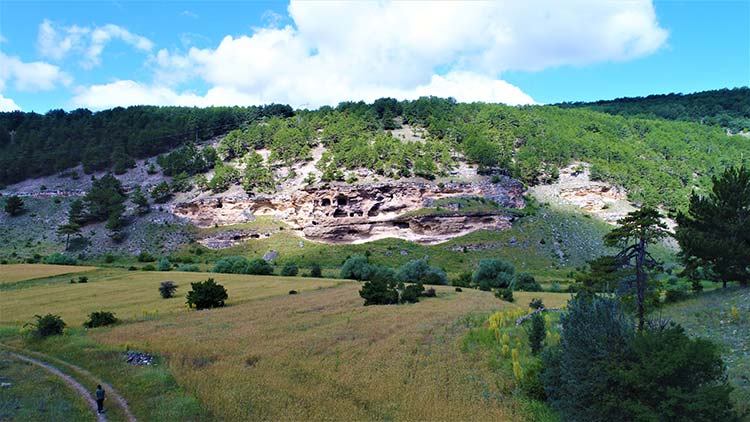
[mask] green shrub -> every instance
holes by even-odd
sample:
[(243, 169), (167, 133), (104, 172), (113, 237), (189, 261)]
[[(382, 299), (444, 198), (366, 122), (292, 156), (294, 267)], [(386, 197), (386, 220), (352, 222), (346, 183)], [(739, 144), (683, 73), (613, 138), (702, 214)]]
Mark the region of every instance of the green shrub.
[(296, 263), (290, 261), (285, 263), (281, 270), (281, 275), (284, 276), (290, 276), (292, 277), (297, 275), (298, 273), (298, 267)]
[(522, 380), (520, 382), (520, 388), (524, 395), (535, 400), (543, 401), (547, 399), (547, 398), (541, 376), (544, 369), (544, 365), (540, 358), (535, 358), (524, 368)]
[(413, 283), (439, 285), (443, 285), (448, 283), (446, 275), (444, 271), (436, 267), (430, 266), (423, 260), (412, 260), (399, 268), (396, 274), (396, 280), (405, 283)]
[(195, 264), (179, 264), (176, 269), (177, 271), (188, 272), (199, 272), (200, 270), (199, 266)]
[(362, 298), (365, 299), (364, 306), (374, 305), (380, 305), (397, 304), (399, 301), (399, 294), (395, 287), (394, 283), (381, 280), (372, 280), (364, 283), (359, 293)]
[(118, 322), (118, 320), (112, 312), (104, 311), (97, 311), (90, 313), (89, 318), (83, 325), (87, 328), (92, 328), (110, 325), (112, 325)]
[(174, 294), (178, 287), (179, 286), (170, 281), (165, 281), (160, 283), (159, 290), (160, 294), (162, 298), (166, 299), (173, 298)]
[(522, 272), (518, 273), (514, 276), (514, 280), (512, 284), (513, 290), (517, 290), (531, 292), (541, 292), (542, 288), (540, 284), (535, 280), (534, 276), (526, 272)]
[(46, 264), (67, 265), (76, 265), (76, 258), (57, 252), (59, 253), (54, 253), (44, 258), (43, 262)]
[(513, 302), (514, 301), (512, 289), (508, 288), (501, 288), (501, 289), (496, 290), (495, 295), (498, 299), (509, 302)]
[(208, 309), (225, 306), (225, 301), (228, 297), (227, 290), (221, 285), (216, 283), (212, 277), (206, 280), (207, 281), (191, 283), (192, 290), (187, 295), (187, 300), (186, 302), (189, 308), (195, 306), (197, 310)]
[(32, 327), (32, 333), (38, 337), (45, 338), (54, 335), (62, 335), (67, 324), (62, 320), (60, 316), (52, 314), (47, 314), (43, 316), (35, 315), (36, 321), (25, 325)]
[(143, 271), (156, 271), (156, 267), (152, 264), (147, 264), (140, 269)]
[(544, 342), (546, 335), (545, 322), (541, 312), (534, 314), (531, 318), (531, 323), (530, 328), (527, 328), (527, 336), (532, 354), (536, 356), (541, 352), (544, 346)]
[(138, 262), (153, 262), (157, 259), (147, 252), (141, 252), (137, 257)]
[(688, 288), (688, 284), (679, 283), (668, 287), (665, 291), (665, 303), (673, 303), (681, 301), (686, 299), (689, 297)]
[(86, 276), (79, 276), (77, 282), (80, 283), (87, 283), (88, 281), (88, 277)]
[(170, 261), (166, 258), (163, 258), (158, 261), (157, 271), (169, 271), (172, 269), (172, 265)]
[(347, 259), (342, 266), (340, 274), (340, 278), (351, 279), (361, 281), (370, 280), (373, 270), (372, 266), (368, 262), (367, 257), (356, 255)]
[(472, 275), (472, 282), (480, 288), (480, 290), (488, 291), (494, 288), (498, 288), (507, 289), (511, 288), (514, 279), (515, 269), (510, 263), (500, 259), (482, 259)]
[(536, 310), (541, 309), (545, 307), (541, 298), (532, 298), (532, 299), (529, 304), (529, 308)]
[(311, 277), (314, 277), (318, 278), (322, 277), (322, 271), (320, 265), (319, 265), (315, 263), (311, 265), (310, 274)]
[(433, 288), (428, 288), (430, 289), (426, 289), (422, 295), (422, 296), (427, 297), (436, 297), (436, 290)]
[(269, 263), (264, 260), (260, 258), (249, 260), (246, 266), (244, 272), (245, 274), (262, 275), (269, 275), (273, 274), (273, 267)]
[(403, 288), (400, 299), (401, 303), (415, 303), (419, 302), (419, 298), (425, 290), (421, 282), (416, 284), (411, 284)]
[(470, 272), (463, 272), (459, 274), (458, 278), (454, 279), (451, 283), (453, 286), (460, 287), (469, 287), (471, 283), (472, 277), (472, 273)]

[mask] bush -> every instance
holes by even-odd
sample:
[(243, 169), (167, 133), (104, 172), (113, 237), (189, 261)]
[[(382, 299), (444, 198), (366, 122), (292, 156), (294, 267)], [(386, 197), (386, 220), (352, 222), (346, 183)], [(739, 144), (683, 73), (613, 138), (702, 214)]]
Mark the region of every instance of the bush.
[(361, 281), (370, 280), (373, 270), (372, 266), (368, 262), (367, 257), (356, 255), (347, 259), (342, 266), (340, 276), (341, 278), (350, 279)]
[(80, 283), (87, 283), (88, 281), (88, 277), (86, 276), (79, 276), (77, 282)]
[(159, 290), (160, 294), (162, 298), (166, 299), (173, 298), (174, 294), (178, 287), (179, 286), (170, 281), (165, 281), (160, 283)]
[(298, 273), (298, 267), (296, 263), (290, 261), (285, 263), (281, 270), (281, 275), (284, 276), (288, 276), (292, 277), (297, 275)]
[(413, 260), (400, 267), (396, 275), (396, 280), (406, 283), (413, 283), (439, 285), (444, 285), (448, 283), (446, 274), (439, 268), (430, 266), (423, 260)]
[(35, 315), (36, 322), (26, 324), (32, 327), (32, 332), (37, 336), (43, 338), (54, 335), (62, 335), (67, 324), (62, 320), (60, 316), (52, 314), (47, 314), (43, 316)]
[(529, 308), (536, 310), (541, 309), (545, 307), (541, 298), (532, 298), (532, 299), (529, 304)]
[(262, 275), (269, 275), (273, 274), (273, 267), (269, 263), (264, 260), (260, 258), (257, 258), (252, 260), (248, 261), (244, 271), (245, 274)]
[(634, 322), (625, 313), (616, 299), (579, 296), (569, 302), (568, 312), (561, 316), (562, 334), (560, 345), (543, 353), (545, 367), (542, 378), (550, 404), (560, 412), (563, 420), (678, 420), (723, 421), (736, 420), (729, 397), (731, 389), (726, 382), (724, 367), (716, 346), (704, 339), (690, 339), (679, 326), (673, 325), (661, 328), (651, 328), (636, 334)]
[(322, 271), (320, 265), (314, 263), (314, 264), (311, 265), (310, 273), (310, 277), (314, 277), (318, 278), (322, 277)]
[(472, 281), (475, 285), (479, 286), (480, 290), (488, 291), (494, 288), (498, 288), (507, 289), (511, 288), (514, 279), (515, 269), (512, 265), (501, 259), (482, 259), (472, 275)]
[(76, 265), (76, 258), (57, 252), (59, 253), (54, 253), (44, 258), (43, 261), (45, 264), (66, 265)]
[(461, 287), (456, 287), (455, 290), (457, 292), (461, 292), (463, 291)]
[(527, 329), (527, 336), (532, 354), (536, 356), (542, 351), (546, 334), (545, 327), (545, 322), (541, 312), (539, 312), (532, 316), (531, 321), (531, 325), (529, 329)]
[(499, 289), (495, 292), (495, 296), (499, 299), (504, 300), (502, 301), (513, 302), (514, 300), (513, 295), (513, 291), (509, 288), (501, 288), (503, 289)]
[(295, 290), (291, 290), (287, 293), (289, 293), (289, 295), (295, 295), (299, 293)]
[(453, 280), (451, 283), (453, 286), (462, 287), (469, 287), (471, 283), (472, 277), (472, 273), (470, 272), (463, 272), (459, 274), (458, 278)]
[(143, 271), (156, 271), (156, 269), (154, 265), (152, 264), (147, 264), (140, 269)]
[(227, 291), (223, 286), (216, 283), (212, 277), (206, 280), (207, 281), (191, 283), (192, 290), (187, 295), (187, 300), (186, 302), (189, 308), (195, 306), (197, 310), (208, 309), (225, 306), (225, 301), (228, 297)]
[(153, 262), (157, 259), (147, 252), (141, 252), (137, 257), (138, 262)]
[(404, 287), (402, 291), (400, 299), (401, 303), (417, 303), (424, 290), (423, 284), (412, 284)]
[(172, 265), (170, 261), (166, 258), (163, 258), (159, 260), (158, 265), (157, 267), (158, 271), (169, 271), (172, 269)]
[(434, 288), (430, 288), (426, 290), (423, 295), (425, 297), (436, 297), (436, 292)]
[(677, 284), (666, 289), (665, 294), (665, 303), (674, 303), (683, 300), (687, 299), (689, 297), (688, 290), (688, 286), (684, 284)]
[(97, 311), (90, 313), (88, 321), (84, 322), (84, 327), (88, 328), (92, 328), (110, 325), (112, 325), (119, 321), (112, 312), (104, 311)]
[(535, 280), (534, 276), (528, 273), (522, 272), (518, 273), (514, 276), (513, 289), (516, 290), (531, 292), (541, 292), (542, 288), (540, 284)]
[(393, 282), (389, 282), (381, 280), (366, 281), (359, 293), (362, 298), (365, 300), (364, 306), (375, 305), (397, 304), (399, 301), (399, 295)]
[(199, 266), (195, 264), (179, 264), (176, 269), (177, 271), (188, 272), (199, 272), (200, 270)]

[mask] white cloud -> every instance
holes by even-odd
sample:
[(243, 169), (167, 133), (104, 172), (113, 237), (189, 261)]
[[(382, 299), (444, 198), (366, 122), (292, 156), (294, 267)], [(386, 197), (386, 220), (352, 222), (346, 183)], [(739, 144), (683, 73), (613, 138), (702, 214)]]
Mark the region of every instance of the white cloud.
[(113, 40), (120, 40), (140, 51), (149, 52), (154, 48), (154, 44), (147, 38), (133, 33), (122, 27), (113, 24), (109, 24), (99, 27), (83, 27), (75, 25), (66, 27), (57, 26), (46, 18), (39, 26), (37, 38), (37, 45), (39, 52), (42, 56), (56, 60), (61, 60), (71, 52), (77, 52), (82, 55), (81, 65), (87, 69), (101, 64), (101, 55), (106, 45)]
[(48, 63), (39, 61), (35, 62), (23, 62), (18, 57), (10, 56), (0, 52), (0, 92), (4, 89), (9, 81), (13, 82), (15, 88), (20, 91), (34, 92), (39, 91), (51, 90), (55, 88), (59, 85), (69, 85), (73, 79), (68, 75), (61, 71), (59, 67)]
[(12, 99), (4, 97), (1, 93), (0, 96), (0, 112), (4, 112), (11, 111), (21, 110), (21, 109)]
[[(148, 60), (156, 75), (152, 84), (123, 81), (83, 89), (73, 101), (79, 105), (98, 107), (113, 100), (99, 97), (127, 87), (124, 99), (156, 104), (242, 104), (280, 102), (309, 107), (361, 99), (370, 101), (379, 97), (413, 98), (422, 95), (452, 96), (463, 101), (505, 102), (511, 104), (533, 103), (533, 99), (516, 87), (500, 79), (503, 72), (511, 70), (535, 71), (558, 66), (582, 66), (600, 62), (629, 60), (651, 54), (665, 44), (668, 33), (658, 25), (653, 6), (649, 0), (618, 1), (582, 0), (531, 0), (522, 2), (508, 0), (484, 2), (332, 2), (292, 1), (287, 9), (294, 26), (276, 27), (278, 21), (270, 19), (266, 27), (256, 29), (249, 35), (227, 36), (214, 48), (191, 48), (185, 53), (162, 50)], [(203, 95), (179, 91), (191, 78), (198, 78), (212, 87)]]

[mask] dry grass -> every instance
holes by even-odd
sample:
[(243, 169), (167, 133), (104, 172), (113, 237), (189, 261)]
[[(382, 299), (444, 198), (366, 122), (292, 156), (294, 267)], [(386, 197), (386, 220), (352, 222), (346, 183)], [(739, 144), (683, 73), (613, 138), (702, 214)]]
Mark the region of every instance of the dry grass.
[(115, 346), (125, 345), (164, 355), (178, 383), (199, 398), (204, 406), (220, 420), (529, 420), (528, 409), (513, 396), (510, 385), (478, 355), (462, 353), (459, 346), (467, 325), (462, 322), (469, 314), (486, 314), (507, 306), (488, 293), (470, 290), (457, 294), (449, 288), (438, 288), (438, 297), (424, 300), (418, 304), (364, 307), (358, 294), (359, 284), (347, 283), (339, 287), (246, 302), (228, 308), (197, 312), (186, 312), (158, 320), (126, 325), (90, 333), (96, 341)]
[[(144, 311), (151, 313), (150, 319), (156, 310), (159, 316), (174, 313), (188, 313), (185, 306), (185, 294), (190, 290), (190, 282), (201, 281), (211, 277), (226, 287), (229, 295), (227, 306), (232, 306), (248, 300), (288, 294), (289, 290), (303, 291), (334, 286), (342, 280), (280, 277), (178, 272), (130, 272), (118, 269), (106, 269), (87, 274), (89, 282), (85, 284), (69, 284), (64, 277), (57, 282), (7, 290), (0, 293), (0, 325), (8, 325), (31, 320), (35, 314), (55, 313), (61, 316), (69, 325), (80, 326), (92, 311), (106, 310), (114, 312), (119, 319), (136, 319), (144, 317)], [(171, 280), (179, 286), (174, 299), (161, 299), (158, 290), (160, 281)]]
[(96, 267), (78, 266), (53, 265), (39, 264), (13, 264), (11, 265), (0, 265), (0, 283), (15, 282), (59, 275), (89, 271), (97, 269)]

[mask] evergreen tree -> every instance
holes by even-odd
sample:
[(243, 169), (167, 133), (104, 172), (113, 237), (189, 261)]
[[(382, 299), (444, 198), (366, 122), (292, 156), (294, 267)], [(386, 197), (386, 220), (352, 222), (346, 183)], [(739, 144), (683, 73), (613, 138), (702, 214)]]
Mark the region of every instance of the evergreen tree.
[(16, 216), (21, 214), (24, 210), (24, 201), (18, 196), (14, 195), (9, 197), (5, 202), (4, 208), (5, 212), (12, 216)]
[(136, 212), (139, 214), (147, 214), (150, 210), (150, 206), (148, 200), (142, 191), (140, 187), (136, 187), (130, 195), (130, 199), (133, 204), (136, 205)]
[(82, 225), (86, 222), (86, 218), (84, 205), (82, 199), (76, 199), (70, 203), (69, 211), (68, 215), (69, 219), (69, 223), (80, 225)]
[(635, 294), (638, 323), (638, 330), (642, 332), (645, 322), (645, 310), (647, 274), (647, 268), (657, 263), (650, 255), (647, 250), (648, 245), (655, 243), (669, 235), (667, 227), (661, 220), (662, 216), (655, 208), (646, 206), (641, 209), (630, 213), (618, 221), (619, 226), (603, 237), (606, 246), (623, 248), (621, 252), (616, 256), (616, 260), (623, 266), (628, 266), (632, 265), (635, 269)]
[(121, 182), (111, 174), (107, 174), (100, 179), (95, 179), (91, 188), (84, 198), (83, 202), (88, 212), (88, 218), (93, 221), (104, 221), (109, 219), (114, 214), (121, 215), (124, 210), (124, 203), (127, 198), (124, 192)]
[[(689, 273), (715, 273), (723, 282), (725, 287), (727, 281), (737, 280), (745, 288), (750, 281), (750, 169), (744, 166), (737, 168), (733, 167), (727, 168), (721, 176), (712, 178), (713, 184), (711, 192), (706, 196), (700, 196), (695, 193), (691, 194), (688, 213), (679, 213), (677, 217), (678, 225), (675, 236), (678, 241)], [(707, 266), (710, 272), (697, 271), (699, 266)]]
[(69, 247), (69, 240), (71, 235), (80, 235), (81, 231), (81, 226), (75, 223), (69, 223), (58, 226), (57, 233), (61, 236), (65, 236), (65, 249), (67, 250)]

